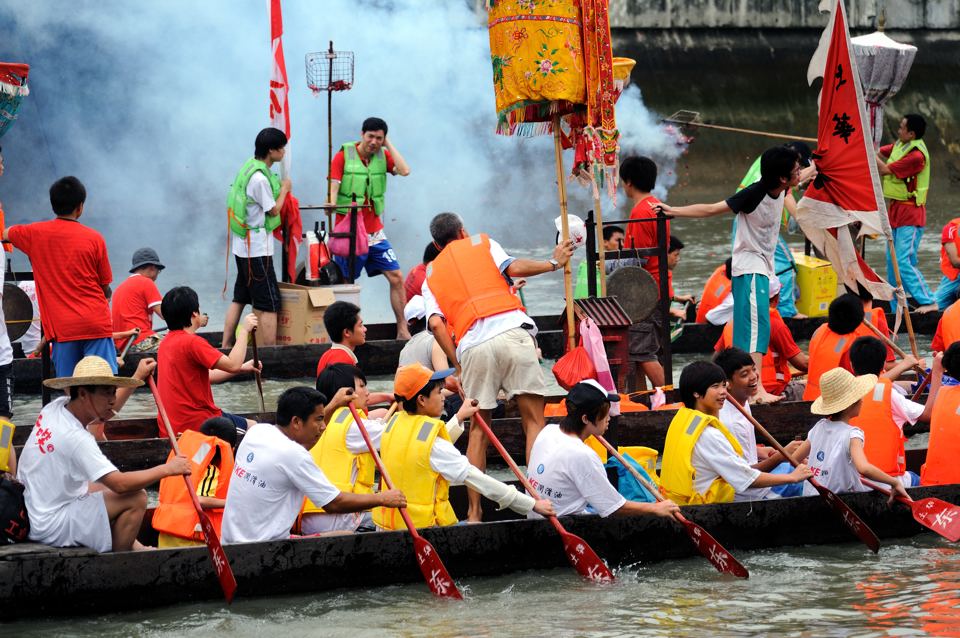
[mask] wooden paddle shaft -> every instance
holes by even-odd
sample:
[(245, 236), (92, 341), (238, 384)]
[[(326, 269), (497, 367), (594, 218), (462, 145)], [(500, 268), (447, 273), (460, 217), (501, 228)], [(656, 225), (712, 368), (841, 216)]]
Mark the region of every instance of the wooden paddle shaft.
[(257, 340), (256, 335), (257, 328), (255, 326), (251, 331), (250, 336), (253, 354), (253, 359), (254, 371), (258, 392), (261, 412), (265, 412), (265, 404), (263, 392), (261, 372), (260, 371)]
[(139, 327), (135, 327), (133, 334), (128, 337), (122, 349), (117, 358), (122, 361), (136, 339), (139, 335), (141, 331)]
[(644, 478), (624, 457), (621, 453), (608, 442), (605, 438), (598, 434), (594, 434), (595, 438), (629, 471), (636, 480), (655, 497), (658, 502), (666, 500), (655, 486)]
[[(553, 122), (555, 158), (561, 222), (561, 239), (564, 245), (569, 239), (569, 226), (567, 212), (567, 201), (565, 177), (563, 166), (560, 121), (560, 116), (555, 114)], [(566, 310), (566, 320), (568, 335), (567, 343), (569, 351), (575, 347), (575, 337), (572, 282), (572, 272), (569, 258), (564, 266), (564, 283)]]
[(741, 404), (728, 393), (726, 399), (730, 403), (746, 418), (750, 421), (757, 431), (761, 433), (779, 453), (795, 467), (798, 465), (798, 464), (782, 445), (748, 412), (744, 408)]
[[(867, 317), (864, 317), (863, 322), (876, 336), (902, 358), (906, 358), (907, 353), (888, 337), (881, 332), (878, 328), (871, 323)], [(918, 365), (914, 365), (912, 368), (922, 375), (926, 375), (926, 370)], [(914, 345), (914, 351), (916, 351), (915, 343)], [(905, 314), (909, 317), (909, 312)]]

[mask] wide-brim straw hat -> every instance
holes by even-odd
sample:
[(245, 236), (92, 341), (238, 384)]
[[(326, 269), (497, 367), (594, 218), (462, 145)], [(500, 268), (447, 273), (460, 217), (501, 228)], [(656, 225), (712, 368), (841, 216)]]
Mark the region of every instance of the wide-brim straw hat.
[(878, 380), (877, 375), (870, 374), (859, 376), (855, 376), (846, 369), (837, 367), (828, 371), (820, 377), (821, 396), (814, 401), (811, 407), (811, 413), (821, 415), (832, 415), (840, 413), (861, 399), (874, 388)]
[(43, 383), (46, 387), (54, 389), (64, 389), (76, 386), (103, 386), (126, 387), (138, 387), (143, 385), (143, 381), (128, 377), (115, 376), (108, 362), (99, 356), (90, 355), (83, 358), (76, 364), (72, 376), (47, 379)]

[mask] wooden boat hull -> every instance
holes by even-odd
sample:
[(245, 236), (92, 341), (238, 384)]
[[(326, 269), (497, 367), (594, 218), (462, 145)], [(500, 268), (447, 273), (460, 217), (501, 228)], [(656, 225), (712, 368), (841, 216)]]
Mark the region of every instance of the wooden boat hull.
[[(264, 378), (281, 379), (315, 377), (317, 361), (330, 344), (307, 344), (303, 345), (269, 346), (260, 347), (258, 353), (263, 362)], [(369, 375), (391, 375), (395, 373), (400, 352), (405, 342), (395, 340), (395, 325), (376, 324), (368, 326), (367, 343), (357, 348), (356, 353), (361, 368)], [(710, 353), (723, 328), (706, 324), (687, 323), (680, 337), (671, 345), (672, 353)], [(556, 316), (541, 316), (534, 318), (540, 330), (538, 342), (545, 359), (555, 359), (562, 355), (565, 345)], [(14, 359), (15, 390), (19, 393), (38, 393), (42, 379), (40, 359)], [(796, 340), (807, 340), (824, 321), (824, 317), (785, 320)], [(914, 330), (918, 334), (932, 335), (935, 331), (941, 312), (912, 313)], [(140, 359), (156, 353), (129, 353), (120, 374), (129, 376), (134, 372)], [(219, 346), (222, 333), (199, 333), (213, 344)], [(239, 375), (236, 380), (249, 380), (249, 375)], [(887, 319), (893, 326), (893, 315)]]
[[(30, 544), (0, 548), (0, 620), (52, 614), (91, 614), (221, 598), (220, 590), (204, 547), (100, 555), (83, 548), (53, 549)], [(277, 541), (226, 546), (226, 551), (239, 585), (238, 597), (305, 593), (352, 587), (372, 587), (421, 581), (410, 537), (405, 531)], [(812, 544), (856, 543), (855, 538), (819, 497), (685, 507), (684, 514), (707, 529), (750, 568), (749, 550)], [(426, 530), (422, 534), (436, 547), (449, 571), (458, 581), (525, 570), (559, 568), (567, 564), (558, 535), (544, 520), (513, 520)], [(609, 564), (620, 567), (692, 556), (696, 552), (682, 530), (670, 520), (648, 517), (613, 517), (577, 516), (563, 519), (567, 530), (584, 538)], [(909, 537), (924, 531), (905, 506), (888, 507), (883, 497), (873, 492), (842, 497), (882, 539)], [(936, 497), (960, 504), (960, 485), (911, 489), (914, 498)], [(719, 577), (705, 561), (691, 563), (690, 579), (713, 582)]]

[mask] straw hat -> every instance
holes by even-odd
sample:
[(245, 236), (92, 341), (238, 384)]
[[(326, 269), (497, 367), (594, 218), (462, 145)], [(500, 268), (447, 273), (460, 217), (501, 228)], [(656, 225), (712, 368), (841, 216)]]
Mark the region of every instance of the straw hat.
[(73, 376), (48, 379), (43, 382), (45, 386), (54, 389), (64, 389), (76, 386), (103, 386), (126, 387), (138, 387), (143, 385), (142, 381), (128, 377), (119, 377), (114, 375), (109, 363), (101, 357), (91, 355), (83, 358), (75, 365)]
[(811, 413), (821, 415), (829, 415), (838, 414), (863, 398), (877, 384), (878, 376), (871, 374), (855, 376), (845, 369), (840, 367), (829, 370), (820, 377), (821, 396), (814, 401), (811, 407)]

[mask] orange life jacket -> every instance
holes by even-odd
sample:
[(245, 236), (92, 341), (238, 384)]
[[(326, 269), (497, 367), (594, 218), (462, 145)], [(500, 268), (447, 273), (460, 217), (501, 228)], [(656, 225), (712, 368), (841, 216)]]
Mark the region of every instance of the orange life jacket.
[(905, 437), (893, 419), (891, 398), (892, 381), (880, 377), (876, 386), (865, 395), (859, 415), (850, 421), (851, 425), (861, 428), (865, 433), (864, 452), (870, 463), (892, 476), (900, 476), (906, 471), (904, 445)]
[(711, 275), (705, 284), (697, 310), (696, 317), (696, 323), (705, 323), (707, 313), (722, 302), (726, 295), (730, 293), (732, 289), (732, 281), (726, 276), (725, 269), (725, 265), (721, 264)]
[[(179, 537), (203, 542), (203, 536), (199, 526), (199, 519), (184, 481), (180, 475), (163, 478), (160, 483), (159, 503), (155, 511), (152, 524), (157, 531)], [(221, 439), (203, 434), (194, 430), (185, 430), (180, 436), (178, 443), (181, 453), (190, 460), (192, 481), (195, 486), (199, 486), (217, 451), (220, 451), (219, 474), (214, 498), (225, 499), (234, 463), (233, 453), (229, 444)], [(205, 510), (218, 534), (221, 528), (223, 509)], [(168, 459), (173, 459), (173, 451)]]
[(946, 351), (952, 343), (960, 341), (960, 302), (954, 302), (941, 316), (937, 330), (942, 342), (942, 351)]
[[(782, 394), (787, 384), (792, 377), (787, 359), (770, 347), (762, 358), (761, 381), (764, 388), (772, 394), (777, 395)], [(733, 346), (733, 322), (729, 321), (725, 326), (714, 348), (717, 352)], [(783, 322), (777, 310), (770, 309), (771, 326), (777, 321)]]
[(960, 456), (960, 400), (960, 385), (951, 387), (941, 387), (935, 400), (931, 421), (927, 458), (921, 470), (921, 485), (951, 484), (960, 482), (960, 465), (957, 461)]
[[(942, 243), (940, 254), (940, 264), (941, 272), (951, 281), (956, 280), (957, 276), (960, 275), (960, 270), (952, 265), (943, 244)], [(959, 253), (960, 251), (960, 218), (953, 218), (946, 226), (955, 225), (953, 242)]]
[[(641, 403), (632, 401), (628, 394), (619, 393), (620, 400), (619, 403), (620, 413), (641, 412), (649, 411), (648, 407)], [(545, 418), (566, 416), (567, 413), (565, 401), (561, 401), (556, 403), (545, 403), (544, 414)]]
[(813, 401), (821, 395), (819, 380), (822, 374), (834, 368), (839, 367), (841, 358), (858, 336), (857, 331), (846, 335), (838, 335), (825, 323), (816, 330), (809, 344), (809, 363), (807, 383), (802, 400)]
[(490, 239), (485, 233), (450, 242), (427, 268), (426, 280), (458, 343), (477, 320), (510, 311), (523, 309), (517, 296), (511, 294), (509, 286), (490, 255)]

